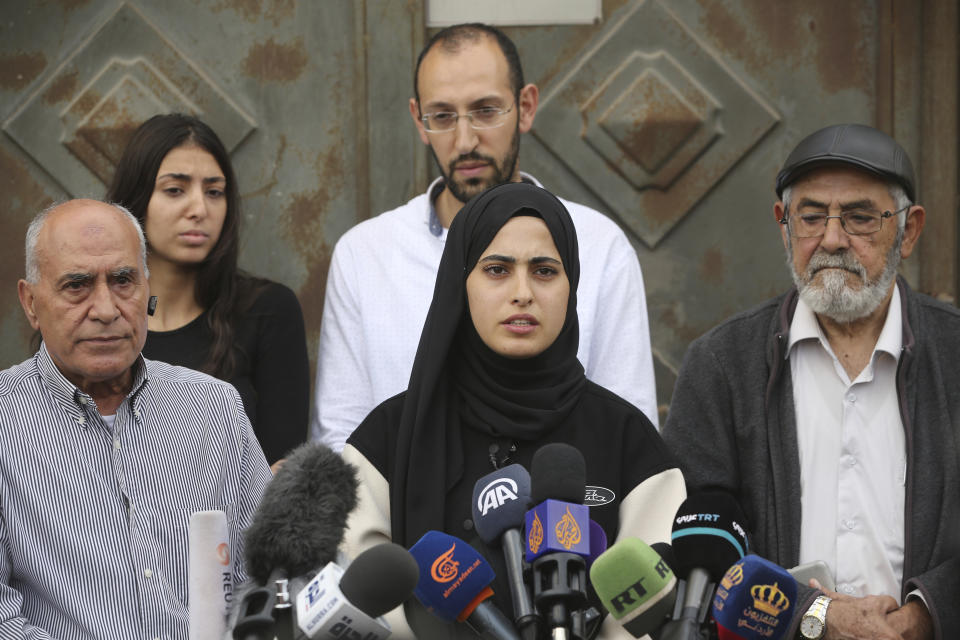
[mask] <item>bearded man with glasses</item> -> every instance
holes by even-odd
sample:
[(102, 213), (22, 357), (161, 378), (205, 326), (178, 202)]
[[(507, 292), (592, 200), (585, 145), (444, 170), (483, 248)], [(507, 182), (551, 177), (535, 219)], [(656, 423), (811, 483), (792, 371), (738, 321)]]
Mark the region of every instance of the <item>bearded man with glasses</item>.
[(790, 291), (720, 325), (690, 345), (680, 372), (663, 436), (678, 456), (691, 494), (708, 488), (729, 491), (746, 512), (752, 550), (786, 567), (823, 561), (822, 579), (803, 579), (788, 637), (877, 639), (960, 638), (960, 449), (960, 395), (956, 376), (960, 367), (960, 314), (956, 308), (913, 291), (897, 273), (898, 264), (913, 252), (924, 224), (925, 210), (915, 203), (915, 173), (905, 150), (886, 134), (865, 125), (830, 125), (808, 136), (791, 152), (776, 180), (779, 201), (773, 207), (795, 285)]
[[(518, 169), (519, 138), (533, 126), (539, 98), (538, 86), (524, 82), (517, 48), (500, 30), (483, 24), (462, 24), (441, 30), (423, 47), (414, 75), (414, 97), (409, 100), (409, 111), (421, 141), (429, 147), (442, 176), (406, 204), (360, 223), (342, 236), (335, 247), (327, 281), (318, 357), (314, 412), (310, 436), (339, 451), (355, 427), (381, 402), (406, 389), (449, 226), (466, 201), (488, 188), (507, 182), (525, 181), (546, 187)], [(657, 424), (657, 404), (643, 280), (636, 253), (619, 226), (593, 209), (564, 200), (578, 231), (582, 271), (577, 293), (580, 339), (578, 355), (588, 378), (627, 399)]]

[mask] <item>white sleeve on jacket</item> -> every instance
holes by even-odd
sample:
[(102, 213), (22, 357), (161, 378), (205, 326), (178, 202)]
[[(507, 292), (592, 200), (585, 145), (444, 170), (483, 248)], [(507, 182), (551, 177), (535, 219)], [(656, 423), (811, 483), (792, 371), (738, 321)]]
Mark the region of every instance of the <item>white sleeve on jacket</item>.
[(595, 311), (595, 325), (590, 346), (590, 368), (586, 376), (598, 384), (613, 391), (639, 408), (659, 430), (655, 379), (644, 284), (641, 268), (635, 250), (621, 231), (608, 254), (601, 284), (599, 305)]
[[(672, 468), (650, 477), (632, 490), (621, 502), (619, 510), (619, 530), (616, 540), (632, 537), (640, 539), (649, 545), (658, 542), (670, 542), (674, 517), (679, 507), (686, 497), (685, 483), (681, 471), (677, 468)], [(608, 614), (602, 624), (597, 640), (629, 640), (634, 637)]]
[[(364, 551), (376, 545), (391, 541), (390, 509), (389, 504), (389, 484), (382, 474), (356, 449), (351, 445), (346, 445), (342, 452), (343, 459), (357, 469), (358, 488), (357, 493), (357, 505), (349, 516), (343, 542), (340, 551), (350, 562)], [(385, 617), (391, 629), (390, 640), (417, 640), (407, 623), (402, 605), (386, 613)]]
[(339, 241), (334, 250), (327, 281), (317, 361), (314, 410), (311, 420), (310, 439), (322, 443), (337, 452), (342, 450), (348, 437), (374, 406), (373, 398), (369, 397), (371, 386), (367, 373), (364, 337), (355, 320), (361, 316), (356, 296), (359, 292), (350, 275), (356, 273), (351, 264), (353, 259), (348, 246)]
[(581, 322), (581, 345), (578, 353), (585, 367), (587, 378), (619, 395), (637, 407), (659, 428), (655, 379), (643, 275), (636, 252), (620, 227), (611, 219), (599, 212), (579, 204), (565, 202), (576, 224), (580, 249), (581, 276), (578, 291), (578, 312)]

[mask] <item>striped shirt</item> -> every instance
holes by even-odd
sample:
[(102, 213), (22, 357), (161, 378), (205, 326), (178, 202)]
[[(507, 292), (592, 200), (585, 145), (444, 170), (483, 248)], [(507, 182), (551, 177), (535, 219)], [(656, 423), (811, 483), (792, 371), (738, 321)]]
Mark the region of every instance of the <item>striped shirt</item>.
[(249, 525), (271, 473), (233, 386), (192, 370), (138, 358), (133, 367), (133, 387), (116, 413), (112, 427), (100, 416), (92, 399), (62, 376), (43, 345), (35, 357), (0, 373), (0, 638), (123, 639), (188, 638), (187, 585), (189, 516), (197, 510), (225, 510), (230, 528), (231, 554), (235, 560), (234, 585), (245, 579), (241, 531)]

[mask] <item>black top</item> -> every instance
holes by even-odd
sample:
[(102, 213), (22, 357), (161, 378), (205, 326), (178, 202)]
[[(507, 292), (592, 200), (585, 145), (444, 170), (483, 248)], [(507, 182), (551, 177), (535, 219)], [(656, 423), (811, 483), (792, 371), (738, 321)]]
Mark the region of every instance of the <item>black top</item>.
[[(529, 471), (534, 453), (544, 444), (560, 442), (572, 445), (583, 454), (586, 466), (587, 504), (590, 508), (590, 517), (602, 526), (611, 546), (620, 530), (619, 510), (623, 498), (646, 479), (677, 466), (675, 459), (649, 420), (637, 408), (608, 390), (588, 380), (578, 401), (560, 425), (536, 440), (528, 441), (492, 436), (471, 428), (461, 428), (461, 465), (456, 479), (442, 493), (423, 486), (420, 492), (442, 495), (443, 508), (437, 528), (459, 537), (476, 548), (492, 566), (497, 576), (493, 584), (497, 605), (505, 612), (512, 612), (512, 607), (505, 565), (499, 548), (488, 547), (476, 532), (472, 520), (472, 498), (475, 481), (494, 470), (490, 462), (491, 446), (497, 447), (493, 454), (499, 462), (507, 457), (506, 464), (519, 463)], [(386, 479), (393, 477), (396, 466), (405, 462), (394, 457), (399, 422), (407, 396), (403, 393), (384, 402), (373, 410), (348, 440)], [(426, 621), (410, 619), (412, 625), (429, 625)], [(517, 449), (511, 453), (508, 448), (515, 443)]]
[[(394, 428), (399, 431), (393, 456), (399, 461), (389, 476), (392, 540), (409, 547), (428, 530), (442, 528), (443, 495), (422, 489), (455, 481), (461, 473), (461, 422), (472, 429), (534, 442), (561, 423), (574, 406), (587, 381), (577, 357), (579, 330), (576, 309), (576, 289), (579, 278), (579, 261), (576, 231), (564, 204), (546, 190), (526, 183), (510, 183), (490, 188), (469, 201), (451, 223), (438, 271), (433, 297), (412, 368), (402, 415)], [(477, 334), (468, 308), (466, 279), (501, 228), (515, 215), (530, 215), (542, 219), (552, 237), (569, 284), (569, 295), (563, 327), (554, 342), (538, 355), (523, 359), (509, 359), (490, 350)]]
[[(236, 330), (237, 366), (234, 376), (227, 381), (236, 387), (242, 398), (245, 409), (268, 461), (273, 463), (306, 439), (309, 407), (309, 372), (303, 316), (296, 295), (284, 285), (267, 281), (247, 312), (237, 318)], [(186, 325), (171, 331), (149, 331), (143, 353), (146, 358), (200, 370), (208, 357), (212, 335), (205, 312)]]
[[(533, 185), (512, 183), (494, 187), (473, 198), (455, 217), (449, 231), (437, 277), (433, 299), (423, 330), (407, 391), (381, 404), (361, 423), (348, 440), (389, 482), (392, 541), (410, 547), (429, 529), (444, 530), (473, 544), (490, 562), (497, 576), (493, 587), (503, 611), (512, 611), (501, 552), (487, 548), (473, 529), (471, 503), (475, 481), (492, 470), (491, 454), (499, 465), (517, 462), (529, 469), (534, 452), (545, 443), (562, 442), (578, 448), (585, 457), (587, 483), (600, 488), (590, 495), (603, 496), (591, 514), (612, 540), (618, 534), (620, 500), (647, 477), (677, 466), (650, 422), (639, 410), (618, 396), (588, 381), (576, 356), (578, 341), (576, 302), (579, 266), (576, 234), (567, 210), (552, 194)], [(489, 349), (475, 332), (466, 295), (466, 279), (499, 230), (515, 215), (540, 216), (549, 230), (570, 285), (564, 324), (556, 340), (542, 352), (527, 359), (508, 359)], [(430, 628), (432, 621), (409, 619), (414, 630)], [(421, 632), (419, 637), (442, 637)]]

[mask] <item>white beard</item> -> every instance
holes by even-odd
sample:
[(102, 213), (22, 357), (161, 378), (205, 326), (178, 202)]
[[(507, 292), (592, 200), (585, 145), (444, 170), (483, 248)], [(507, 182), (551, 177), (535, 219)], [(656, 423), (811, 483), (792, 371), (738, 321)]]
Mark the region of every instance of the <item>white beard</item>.
[[(788, 264), (801, 298), (815, 313), (824, 315), (841, 324), (846, 324), (870, 315), (878, 308), (885, 298), (895, 278), (900, 259), (902, 232), (898, 232), (897, 237), (886, 257), (884, 269), (876, 280), (869, 281), (865, 268), (849, 250), (832, 254), (818, 250), (812, 256), (804, 273), (799, 275), (793, 266), (792, 249), (788, 249)], [(847, 278), (853, 273), (864, 283), (856, 290), (847, 285)], [(821, 271), (824, 267), (835, 267)]]

